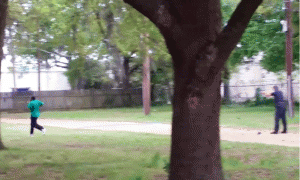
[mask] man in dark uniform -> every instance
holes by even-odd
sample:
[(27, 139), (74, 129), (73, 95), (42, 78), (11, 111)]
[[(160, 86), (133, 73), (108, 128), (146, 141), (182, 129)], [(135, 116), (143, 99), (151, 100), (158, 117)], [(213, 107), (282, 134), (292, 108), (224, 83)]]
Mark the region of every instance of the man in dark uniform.
[(39, 107), (44, 105), (44, 103), (40, 101), (35, 99), (35, 97), (32, 97), (30, 102), (27, 106), (29, 109), (31, 113), (31, 125), (30, 136), (33, 137), (34, 128), (36, 128), (43, 132), (44, 135), (46, 131), (46, 129), (44, 127), (37, 124), (37, 120), (40, 115)]
[(276, 86), (273, 87), (275, 92), (271, 93), (270, 95), (266, 95), (267, 97), (274, 96), (274, 101), (276, 110), (275, 115), (275, 128), (273, 132), (270, 133), (273, 134), (277, 134), (279, 129), (279, 120), (282, 119), (283, 124), (284, 128), (282, 132), (280, 133), (287, 133), (287, 129), (286, 116), (286, 103), (285, 103), (282, 91), (279, 91), (279, 88)]

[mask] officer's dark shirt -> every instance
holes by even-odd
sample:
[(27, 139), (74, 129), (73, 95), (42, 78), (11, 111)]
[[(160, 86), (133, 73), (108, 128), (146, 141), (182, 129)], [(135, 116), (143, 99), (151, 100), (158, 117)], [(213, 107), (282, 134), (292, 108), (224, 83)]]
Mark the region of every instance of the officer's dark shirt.
[(281, 91), (277, 91), (275, 92), (274, 92), (270, 95), (274, 96), (274, 102), (276, 107), (285, 107), (285, 103), (284, 99), (283, 94)]

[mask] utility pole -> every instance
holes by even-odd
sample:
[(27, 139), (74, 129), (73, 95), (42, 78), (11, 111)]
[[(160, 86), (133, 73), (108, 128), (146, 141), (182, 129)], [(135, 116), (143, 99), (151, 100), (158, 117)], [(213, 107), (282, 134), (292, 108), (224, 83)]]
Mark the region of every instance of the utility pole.
[(294, 113), (293, 108), (294, 105), (293, 100), (292, 81), (292, 75), (291, 77), (292, 69), (293, 52), (292, 41), (292, 37), (293, 35), (291, 21), (291, 14), (292, 16), (291, 10), (292, 12), (291, 5), (291, 1), (289, 0), (285, 0), (286, 19), (287, 28), (286, 35), (286, 62), (287, 80), (287, 89), (288, 107), (289, 117), (294, 117)]
[(142, 87), (143, 102), (144, 114), (147, 115), (150, 113), (151, 101), (151, 92), (150, 67), (150, 63), (149, 50), (146, 42), (149, 35), (147, 34), (145, 34), (144, 37), (143, 42), (145, 49), (145, 60), (143, 64), (143, 82)]
[(37, 53), (36, 57), (38, 62), (38, 94), (39, 98), (41, 95), (41, 91), (40, 78), (40, 51), (39, 47), (40, 49), (40, 44), (39, 39), (40, 41), (39, 36), (39, 24), (38, 17), (36, 17), (37, 29), (37, 46), (36, 44), (37, 48)]
[(41, 88), (40, 81), (41, 78), (39, 77), (41, 76), (40, 71), (40, 57), (39, 52), (40, 54), (39, 49), (38, 47), (37, 49), (37, 53), (38, 67), (38, 92), (40, 97)]

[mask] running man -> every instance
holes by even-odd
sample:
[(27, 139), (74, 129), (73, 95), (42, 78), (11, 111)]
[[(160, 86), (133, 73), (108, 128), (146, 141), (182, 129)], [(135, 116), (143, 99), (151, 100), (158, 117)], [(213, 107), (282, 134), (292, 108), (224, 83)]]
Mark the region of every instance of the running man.
[(34, 96), (31, 99), (30, 104), (29, 102), (27, 106), (30, 110), (31, 114), (31, 125), (30, 136), (33, 137), (34, 128), (36, 128), (43, 132), (44, 135), (46, 131), (46, 129), (44, 127), (37, 124), (37, 120), (40, 115), (39, 107), (42, 106), (43, 106), (44, 103), (38, 100), (36, 100)]

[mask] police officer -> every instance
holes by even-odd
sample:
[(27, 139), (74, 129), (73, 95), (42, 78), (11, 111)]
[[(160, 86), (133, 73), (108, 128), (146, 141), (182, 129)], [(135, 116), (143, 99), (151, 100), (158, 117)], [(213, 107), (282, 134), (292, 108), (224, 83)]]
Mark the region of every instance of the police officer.
[(275, 92), (271, 93), (270, 95), (266, 95), (266, 97), (274, 96), (274, 101), (276, 110), (275, 115), (275, 128), (273, 132), (270, 133), (273, 134), (278, 134), (279, 126), (279, 120), (282, 119), (283, 124), (284, 128), (282, 132), (280, 133), (287, 133), (287, 129), (286, 116), (286, 103), (285, 103), (282, 91), (279, 90), (278, 86), (274, 86), (273, 88)]

